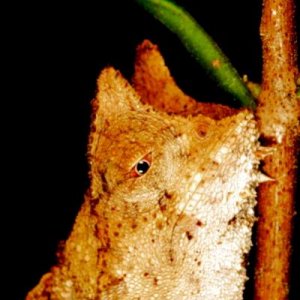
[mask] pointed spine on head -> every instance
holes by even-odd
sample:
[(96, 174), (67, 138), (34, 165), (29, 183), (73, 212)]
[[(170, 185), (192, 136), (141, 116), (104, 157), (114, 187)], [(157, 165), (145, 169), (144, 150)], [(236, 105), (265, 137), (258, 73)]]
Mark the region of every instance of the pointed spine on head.
[[(109, 66), (102, 71), (97, 81), (97, 93), (92, 102), (92, 119), (88, 147), (88, 159), (90, 166), (90, 179), (92, 182), (92, 194), (96, 196), (95, 190), (93, 187), (94, 176), (97, 168), (96, 164), (100, 161), (97, 159), (98, 143), (104, 129), (120, 117), (127, 114), (131, 111), (141, 111), (143, 106), (140, 101), (139, 97), (131, 86), (123, 77), (120, 72)], [(97, 189), (100, 189), (100, 185), (97, 183)]]
[(106, 125), (108, 125), (119, 116), (131, 111), (138, 111), (142, 109), (142, 105), (140, 102), (139, 97), (130, 85), (122, 76), (121, 73), (110, 66), (102, 71), (97, 81), (97, 93), (92, 102), (92, 122), (89, 143), (89, 159), (91, 160), (95, 153), (99, 136)]

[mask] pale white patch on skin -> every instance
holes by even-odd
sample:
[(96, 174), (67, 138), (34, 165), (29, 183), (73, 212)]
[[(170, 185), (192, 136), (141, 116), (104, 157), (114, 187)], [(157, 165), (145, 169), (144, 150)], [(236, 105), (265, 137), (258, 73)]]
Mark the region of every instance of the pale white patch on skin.
[(185, 197), (183, 200), (178, 203), (177, 211), (180, 213), (183, 211), (186, 213), (193, 210), (195, 206), (199, 202), (201, 195), (201, 194), (197, 192), (197, 188), (202, 178), (202, 174), (198, 172), (192, 177), (193, 178), (186, 183), (187, 187), (186, 191), (188, 192), (184, 193)]
[[(198, 272), (200, 280), (200, 290), (198, 296), (190, 299), (241, 299), (242, 295), (241, 291), (246, 277), (244, 268), (242, 266), (243, 254), (249, 251), (251, 244), (251, 230), (254, 219), (255, 190), (256, 182), (263, 177), (257, 170), (258, 160), (252, 150), (248, 152), (243, 150), (249, 146), (257, 144), (257, 133), (254, 125), (247, 120), (239, 123), (235, 131), (238, 134), (243, 134), (245, 127), (250, 128), (254, 133), (245, 144), (235, 148), (226, 144), (210, 154), (210, 160), (220, 165), (214, 174), (213, 166), (204, 173), (195, 172), (188, 185), (189, 189), (187, 195), (190, 199), (179, 203), (177, 209), (179, 214), (183, 209), (185, 214), (200, 220), (204, 225), (194, 232), (199, 242), (195, 244), (201, 258), (201, 262)], [(195, 249), (190, 247), (188, 256), (193, 257)], [(239, 220), (238, 213), (243, 215), (246, 220)], [(232, 221), (238, 224), (228, 225)]]

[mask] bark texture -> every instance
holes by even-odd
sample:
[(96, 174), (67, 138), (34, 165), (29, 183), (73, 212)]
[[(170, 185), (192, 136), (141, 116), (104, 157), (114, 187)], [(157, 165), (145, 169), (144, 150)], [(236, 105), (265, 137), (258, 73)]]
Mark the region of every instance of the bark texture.
[(296, 37), (294, 31), (294, 5), (293, 0), (265, 0), (264, 5), (261, 26), (261, 35), (263, 46), (263, 74), (262, 91), (260, 95), (257, 112), (263, 144), (273, 148), (273, 154), (265, 159), (263, 169), (266, 174), (275, 180), (274, 181), (261, 184), (259, 188), (258, 208), (259, 216), (257, 239), (257, 259), (255, 285), (255, 299), (287, 299), (289, 292), (289, 267), (291, 252), (292, 220), (295, 213), (294, 206), (294, 200), (296, 185), (297, 145), (299, 141), (299, 105), (296, 95), (297, 66), (296, 61)]

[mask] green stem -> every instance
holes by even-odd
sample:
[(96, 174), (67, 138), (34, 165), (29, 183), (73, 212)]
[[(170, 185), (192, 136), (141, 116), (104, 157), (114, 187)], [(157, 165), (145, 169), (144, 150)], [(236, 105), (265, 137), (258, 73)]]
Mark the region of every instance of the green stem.
[(178, 36), (187, 49), (195, 58), (216, 80), (223, 89), (231, 94), (245, 107), (255, 108), (255, 103), (251, 94), (243, 82), (235, 68), (231, 64), (228, 59), (212, 39), (194, 19), (181, 7), (168, 0), (135, 0), (168, 28)]

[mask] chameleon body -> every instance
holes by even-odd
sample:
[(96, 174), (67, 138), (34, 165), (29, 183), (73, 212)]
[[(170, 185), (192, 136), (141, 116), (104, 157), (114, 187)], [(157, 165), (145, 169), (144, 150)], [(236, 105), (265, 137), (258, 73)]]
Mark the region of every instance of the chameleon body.
[[(252, 112), (241, 111), (219, 119), (199, 114), (168, 113), (142, 101), (134, 89), (114, 68), (105, 68), (98, 79), (98, 93), (93, 102), (93, 117), (89, 145), (89, 157), (91, 185), (59, 260), (58, 264), (42, 277), (41, 281), (27, 296), (26, 300), (40, 300), (151, 299), (204, 299), (242, 300), (244, 285), (247, 278), (245, 268), (245, 257), (251, 246), (251, 232), (254, 221), (255, 189), (261, 178), (258, 168), (259, 158), (258, 130)], [(146, 52), (151, 48), (152, 54), (158, 54), (148, 41), (140, 50)], [(160, 66), (165, 71), (165, 66)]]

